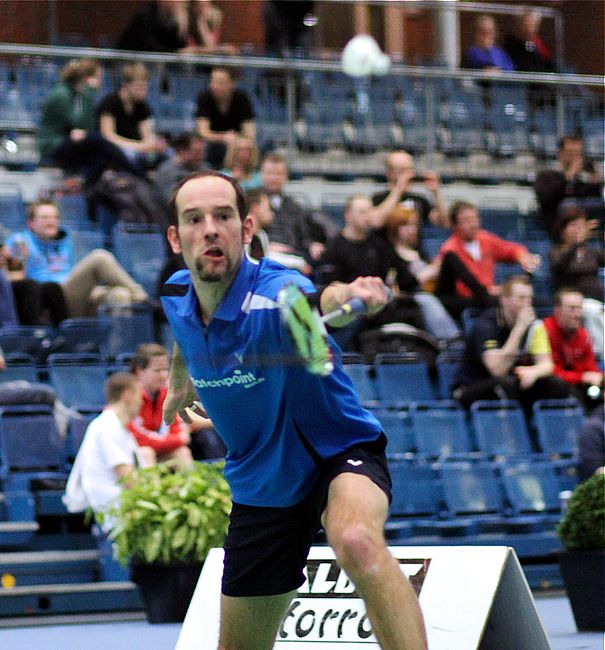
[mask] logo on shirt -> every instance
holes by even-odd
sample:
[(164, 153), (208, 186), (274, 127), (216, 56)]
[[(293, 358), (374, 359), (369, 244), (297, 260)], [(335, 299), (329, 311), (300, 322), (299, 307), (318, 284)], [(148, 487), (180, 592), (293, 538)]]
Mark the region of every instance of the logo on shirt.
[(235, 370), (231, 376), (221, 379), (211, 380), (191, 378), (194, 386), (197, 388), (229, 388), (233, 386), (238, 386), (242, 385), (246, 390), (265, 381), (264, 377), (257, 378), (252, 371), (244, 373), (240, 370)]
[(359, 460), (349, 459), (347, 459), (347, 463), (353, 466), (359, 466), (363, 464), (363, 461)]

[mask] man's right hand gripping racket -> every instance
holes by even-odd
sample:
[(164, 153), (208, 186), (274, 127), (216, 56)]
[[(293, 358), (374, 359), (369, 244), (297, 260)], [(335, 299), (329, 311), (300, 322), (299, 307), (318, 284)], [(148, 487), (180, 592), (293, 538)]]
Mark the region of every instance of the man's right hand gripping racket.
[(344, 304), (336, 310), (327, 314), (322, 317), (316, 308), (311, 307), (304, 293), (295, 284), (287, 284), (278, 293), (277, 300), (283, 320), (289, 331), (302, 361), (309, 373), (326, 376), (333, 372), (332, 354), (329, 346), (326, 325), (344, 315), (363, 314), (366, 310), (366, 305), (362, 300), (355, 298)]

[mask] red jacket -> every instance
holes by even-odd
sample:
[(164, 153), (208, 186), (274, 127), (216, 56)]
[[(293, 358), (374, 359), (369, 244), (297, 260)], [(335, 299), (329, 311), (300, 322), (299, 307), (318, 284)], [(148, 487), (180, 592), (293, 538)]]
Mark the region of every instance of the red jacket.
[[(439, 258), (449, 252), (455, 253), (481, 284), (488, 289), (494, 285), (495, 266), (497, 262), (517, 263), (521, 255), (527, 252), (526, 247), (520, 244), (504, 240), (485, 230), (479, 230), (476, 237), (480, 250), (480, 260), (475, 260), (464, 247), (465, 242), (455, 233), (443, 243), (439, 252)], [(462, 282), (457, 281), (456, 286), (457, 293), (464, 297), (471, 297), (472, 293)]]
[(554, 365), (554, 375), (559, 377), (569, 384), (576, 384), (581, 383), (581, 377), (584, 372), (591, 371), (600, 372), (598, 368), (589, 336), (586, 330), (582, 326), (570, 334), (563, 330), (553, 315), (543, 321), (549, 337)]
[(167, 453), (185, 444), (183, 437), (185, 426), (181, 419), (177, 416), (172, 424), (168, 426), (163, 422), (162, 415), (163, 404), (166, 397), (167, 389), (161, 389), (154, 402), (146, 391), (142, 388), (143, 402), (139, 415), (126, 426), (134, 436), (139, 446), (147, 446), (152, 448), (158, 453)]

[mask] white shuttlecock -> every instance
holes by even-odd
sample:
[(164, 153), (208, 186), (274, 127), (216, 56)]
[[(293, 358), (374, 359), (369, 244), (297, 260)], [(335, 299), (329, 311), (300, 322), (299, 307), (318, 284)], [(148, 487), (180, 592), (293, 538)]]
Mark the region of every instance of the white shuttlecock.
[(372, 75), (383, 75), (389, 70), (390, 64), (390, 58), (385, 54), (381, 50), (374, 38), (366, 34), (359, 34), (351, 39), (344, 48), (342, 53), (341, 60), (343, 71), (347, 74), (354, 77), (360, 77)]

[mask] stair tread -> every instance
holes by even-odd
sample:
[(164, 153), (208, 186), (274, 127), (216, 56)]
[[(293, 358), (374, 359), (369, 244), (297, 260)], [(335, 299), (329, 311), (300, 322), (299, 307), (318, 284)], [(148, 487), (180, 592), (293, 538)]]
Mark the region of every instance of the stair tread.
[(3, 521), (0, 524), (0, 533), (5, 532), (9, 532), (36, 531), (40, 528), (38, 522)]
[(99, 559), (100, 553), (97, 549), (89, 549), (85, 550), (63, 550), (11, 552), (9, 553), (0, 553), (0, 565), (11, 565), (28, 563), (68, 562), (89, 560), (94, 561)]
[(56, 594), (65, 593), (86, 593), (98, 591), (128, 591), (137, 589), (136, 584), (130, 581), (98, 581), (100, 582), (58, 584), (17, 586), (10, 589), (0, 590), (0, 598), (40, 593), (48, 594), (52, 593)]

